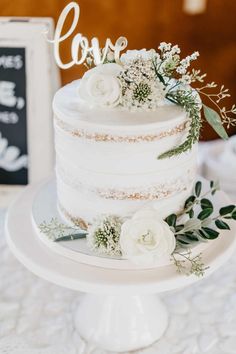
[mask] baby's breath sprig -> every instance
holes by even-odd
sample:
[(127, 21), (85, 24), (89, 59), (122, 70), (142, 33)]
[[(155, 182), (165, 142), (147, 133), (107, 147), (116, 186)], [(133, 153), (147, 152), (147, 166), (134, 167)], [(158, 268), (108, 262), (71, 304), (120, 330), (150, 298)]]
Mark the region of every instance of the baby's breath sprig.
[(202, 254), (200, 253), (195, 256), (192, 256), (192, 252), (189, 248), (186, 252), (182, 253), (176, 252), (172, 254), (172, 259), (176, 268), (178, 273), (183, 274), (188, 276), (193, 274), (198, 277), (202, 277), (205, 273), (205, 272), (209, 267), (205, 266), (203, 261), (202, 258)]
[(53, 218), (48, 222), (45, 221), (40, 224), (39, 223), (39, 228), (40, 232), (44, 234), (51, 240), (56, 242), (63, 241), (67, 241), (76, 239), (85, 238), (87, 234), (87, 231), (83, 230), (80, 228), (76, 226), (71, 226), (61, 223), (57, 218)]
[(144, 60), (142, 57), (138, 56), (136, 58), (124, 64), (123, 69), (118, 78), (121, 86), (122, 90), (120, 101), (121, 106), (125, 107), (133, 111), (140, 109), (147, 110), (154, 110), (163, 103), (163, 101), (165, 98), (165, 86), (156, 76), (152, 58)]
[(121, 228), (122, 222), (123, 222), (121, 218), (115, 215), (109, 215), (103, 216), (95, 220), (94, 224), (89, 227), (87, 239), (89, 247), (98, 253), (111, 256), (121, 256), (120, 238)]
[(196, 89), (200, 95), (202, 95), (206, 97), (217, 109), (220, 115), (223, 124), (226, 124), (227, 128), (231, 127), (229, 126), (236, 126), (236, 108), (235, 103), (230, 109), (226, 109), (226, 107), (221, 107), (219, 103), (224, 99), (230, 97), (229, 89), (225, 88), (223, 84), (217, 92), (212, 93), (208, 91), (210, 90), (217, 87), (218, 86), (215, 82), (211, 82), (201, 87), (197, 88)]

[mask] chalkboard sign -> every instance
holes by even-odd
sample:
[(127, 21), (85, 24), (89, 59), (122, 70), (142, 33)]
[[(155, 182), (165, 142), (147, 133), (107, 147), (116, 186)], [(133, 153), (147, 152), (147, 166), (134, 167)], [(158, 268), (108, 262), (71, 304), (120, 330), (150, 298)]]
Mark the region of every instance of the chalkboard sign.
[(27, 106), (26, 87), (27, 83), (26, 72), (26, 61), (25, 48), (18, 48), (0, 47), (0, 184), (13, 184), (24, 185), (28, 183), (28, 158), (27, 135)]
[(47, 36), (52, 38), (54, 25), (52, 18), (44, 18), (30, 17), (26, 18), (12, 17), (0, 17), (0, 143), (0, 202), (6, 194), (12, 193), (29, 183), (34, 183), (53, 174), (54, 164), (53, 122), (52, 103), (53, 95), (60, 86), (60, 75), (53, 56), (53, 48), (47, 40)]

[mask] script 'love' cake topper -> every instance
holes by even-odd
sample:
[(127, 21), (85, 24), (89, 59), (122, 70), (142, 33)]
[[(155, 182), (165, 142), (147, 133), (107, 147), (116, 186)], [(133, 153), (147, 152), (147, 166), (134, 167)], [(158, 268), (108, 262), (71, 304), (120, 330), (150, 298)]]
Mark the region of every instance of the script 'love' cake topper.
[[(70, 2), (63, 10), (58, 20), (53, 41), (49, 39), (47, 40), (54, 44), (54, 54), (56, 62), (59, 67), (63, 69), (67, 69), (75, 65), (79, 65), (85, 63), (88, 55), (93, 57), (94, 64), (97, 65), (104, 63), (106, 59), (108, 52), (110, 51), (114, 52), (114, 56), (115, 62), (119, 63), (120, 53), (123, 50), (127, 47), (127, 39), (124, 37), (119, 37), (113, 45), (112, 41), (108, 38), (106, 39), (105, 46), (101, 52), (98, 38), (94, 37), (91, 40), (91, 45), (90, 47), (88, 38), (79, 33), (75, 35), (72, 41), (71, 48), (71, 54), (72, 60), (67, 63), (63, 63), (61, 59), (60, 52), (60, 44), (65, 40), (72, 35), (75, 30), (79, 20), (80, 13), (80, 9), (79, 5), (75, 2)], [(68, 16), (71, 11), (75, 12), (74, 13), (73, 19), (70, 27), (66, 33), (62, 35), (63, 28), (66, 20)]]

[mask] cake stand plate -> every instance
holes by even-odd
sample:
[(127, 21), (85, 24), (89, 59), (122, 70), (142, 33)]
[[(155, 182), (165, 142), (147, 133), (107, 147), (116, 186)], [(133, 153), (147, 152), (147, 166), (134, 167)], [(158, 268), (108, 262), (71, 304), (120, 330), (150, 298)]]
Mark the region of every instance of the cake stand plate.
[[(104, 255), (100, 255), (90, 249), (87, 244), (86, 239), (78, 239), (71, 242), (66, 241), (62, 242), (54, 242), (48, 238), (49, 237), (40, 231), (39, 226), (42, 222), (49, 222), (54, 217), (62, 223), (66, 223), (58, 210), (57, 204), (56, 181), (53, 179), (44, 184), (35, 195), (32, 205), (31, 213), (33, 226), (38, 237), (50, 250), (77, 262), (104, 268), (120, 269), (128, 270), (149, 269), (154, 267), (149, 265), (146, 266), (135, 264), (126, 259), (119, 257), (112, 257)], [(196, 255), (204, 251), (208, 248), (212, 248), (216, 241), (214, 240), (210, 242), (203, 242), (193, 248), (192, 249), (192, 256)], [(158, 267), (169, 266), (174, 267), (169, 257), (161, 259), (158, 264), (156, 264), (154, 268)], [(212, 198), (215, 205), (222, 203), (220, 194)], [(205, 186), (207, 189), (209, 184), (206, 180), (203, 180), (203, 190)]]
[[(98, 267), (91, 265), (80, 263), (51, 251), (39, 238), (32, 221), (31, 212), (36, 195), (44, 187), (45, 182), (39, 184), (28, 186), (17, 198), (8, 211), (6, 223), (6, 233), (9, 246), (17, 258), (30, 270), (37, 275), (49, 281), (68, 288), (89, 293), (85, 295), (75, 314), (75, 324), (82, 337), (104, 349), (119, 352), (133, 350), (147, 346), (161, 337), (167, 327), (168, 317), (166, 309), (155, 294), (188, 285), (199, 280), (193, 275), (188, 277), (178, 274), (172, 265), (143, 270), (123, 270)], [(203, 251), (203, 260), (205, 264), (210, 266), (205, 276), (209, 275), (219, 267), (233, 254), (236, 244), (236, 229), (232, 228), (226, 235), (222, 234), (212, 246)], [(221, 197), (229, 201), (222, 193)]]

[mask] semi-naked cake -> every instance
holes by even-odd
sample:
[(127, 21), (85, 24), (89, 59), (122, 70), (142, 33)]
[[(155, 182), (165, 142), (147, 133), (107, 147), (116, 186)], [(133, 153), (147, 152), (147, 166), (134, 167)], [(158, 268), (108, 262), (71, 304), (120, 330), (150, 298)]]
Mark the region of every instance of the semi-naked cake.
[(124, 217), (128, 217), (141, 208), (147, 206), (152, 206), (164, 217), (179, 210), (190, 193), (196, 176), (196, 168), (197, 144), (184, 153), (164, 159), (157, 159), (161, 154), (179, 145), (185, 141), (189, 128), (189, 120), (186, 111), (181, 107), (166, 100), (154, 110), (130, 110), (119, 107), (106, 108), (100, 107), (91, 107), (80, 95), (80, 80), (76, 80), (60, 89), (56, 94), (53, 103), (55, 131), (56, 161), (57, 190), (58, 194), (58, 206), (61, 214), (65, 220), (78, 224), (80, 220), (90, 224), (97, 216), (110, 214)]
[[(56, 93), (53, 102), (55, 136), (57, 199), (49, 192), (51, 184), (38, 196), (38, 201), (47, 198), (52, 214), (51, 221), (38, 224), (43, 241), (53, 250), (75, 261), (107, 268), (130, 269), (143, 269), (175, 264), (179, 273), (203, 275), (205, 270), (202, 255), (208, 247), (207, 241), (214, 240), (221, 234), (221, 230), (230, 230), (229, 219), (236, 219), (236, 205), (218, 206), (219, 198), (214, 196), (220, 187), (217, 181), (196, 180), (197, 166), (197, 149), (203, 117), (223, 139), (229, 138), (223, 125), (234, 125), (235, 104), (231, 109), (220, 106), (220, 101), (229, 96), (228, 90), (221, 86), (218, 91), (216, 83), (203, 83), (206, 75), (190, 66), (200, 54), (195, 52), (183, 58), (179, 47), (162, 41), (157, 49), (124, 50), (127, 46), (127, 38), (119, 37), (114, 44), (108, 37), (102, 49), (99, 44), (99, 40), (95, 37), (90, 41), (79, 32), (73, 37), (71, 48), (71, 61), (64, 63), (60, 56), (60, 43), (73, 34), (81, 12), (77, 3), (73, 2), (67, 5), (60, 16), (53, 39), (55, 59), (60, 68), (65, 69), (84, 63), (87, 69), (82, 77), (63, 87)], [(73, 12), (73, 19), (70, 29), (62, 36), (64, 23), (71, 9)], [(207, 99), (216, 110), (206, 105)], [(53, 197), (53, 207), (49, 198)]]

